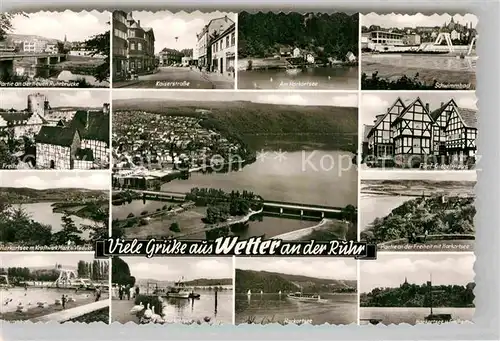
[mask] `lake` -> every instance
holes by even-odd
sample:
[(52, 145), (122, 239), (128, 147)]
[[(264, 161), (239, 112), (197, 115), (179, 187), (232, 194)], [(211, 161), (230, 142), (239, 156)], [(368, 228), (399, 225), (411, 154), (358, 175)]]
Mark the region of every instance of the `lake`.
[[(163, 309), (163, 318), (167, 321), (176, 321), (180, 322), (194, 320), (203, 320), (206, 316), (210, 317), (212, 322), (226, 324), (232, 324), (233, 316), (233, 292), (229, 290), (218, 292), (217, 305), (217, 310), (215, 310), (215, 299), (213, 291), (201, 290), (195, 290), (201, 295), (200, 299), (190, 300), (192, 299), (164, 299), (166, 304)], [(138, 318), (134, 315), (130, 315), (130, 309), (135, 305), (133, 300), (118, 300), (114, 299), (112, 302), (112, 320), (124, 323), (131, 321), (138, 323)]]
[(310, 322), (311, 324), (318, 325), (326, 323), (333, 324), (348, 324), (357, 322), (357, 306), (358, 298), (357, 294), (325, 294), (320, 296), (327, 301), (323, 303), (313, 302), (300, 302), (287, 299), (286, 295), (270, 294), (255, 294), (248, 296), (245, 294), (237, 294), (235, 300), (235, 320), (236, 324), (241, 324), (248, 323), (249, 320), (259, 323), (263, 321), (283, 322), (288, 320), (289, 322), (301, 320)]
[[(61, 289), (55, 289), (29, 288), (28, 286), (28, 290), (21, 288), (0, 289), (0, 313), (5, 313), (7, 312), (16, 311), (17, 306), (20, 302), (27, 309), (37, 307), (37, 302), (46, 302), (50, 305), (54, 303), (56, 299), (60, 299), (64, 293), (73, 298), (77, 301), (81, 299), (87, 299), (93, 295), (93, 293), (86, 291), (80, 291), (75, 294), (75, 290)], [(13, 300), (6, 305), (4, 304), (7, 299), (12, 299)]]
[[(357, 207), (357, 168), (351, 164), (352, 153), (333, 151), (314, 151), (312, 152), (295, 152), (287, 153), (285, 160), (279, 161), (273, 157), (269, 157), (246, 166), (241, 170), (227, 173), (214, 173), (208, 174), (192, 173), (188, 180), (177, 179), (162, 185), (162, 191), (189, 192), (193, 187), (222, 189), (229, 192), (233, 190), (248, 190), (260, 195), (267, 200), (312, 204), (337, 207), (344, 207), (350, 204)], [(317, 222), (264, 216), (261, 221), (256, 220), (249, 222), (249, 229), (234, 233), (244, 238), (264, 235), (268, 238), (316, 225)], [(130, 212), (137, 216), (143, 211), (151, 212), (169, 203), (157, 201), (150, 201), (135, 200), (128, 204), (111, 207), (113, 219), (125, 219)], [(189, 236), (190, 239), (205, 239), (204, 233)], [(303, 162), (311, 155), (311, 165)], [(330, 159), (334, 160), (334, 164), (330, 163)], [(182, 220), (179, 223), (182, 229)], [(273, 151), (268, 153), (273, 156)]]
[(389, 65), (396, 67), (419, 68), (424, 69), (443, 70), (449, 70), (475, 72), (476, 66), (476, 61), (469, 58), (461, 59), (454, 55), (443, 55), (406, 54), (396, 55), (389, 54), (383, 55), (378, 54), (376, 55), (362, 54), (362, 62), (379, 63)]
[[(356, 90), (358, 87), (358, 67), (334, 66), (336, 67), (319, 67), (306, 69), (293, 76), (287, 73), (285, 69), (251, 70), (253, 71), (238, 71), (238, 89), (274, 89), (291, 90), (295, 89), (300, 90), (319, 90), (323, 89), (334, 90)], [(318, 84), (315, 86), (304, 84), (299, 84), (305, 82)]]
[[(52, 226), (52, 233), (57, 232), (62, 230), (62, 222), (61, 218), (65, 215), (61, 213), (57, 213), (53, 212), (52, 202), (42, 202), (38, 203), (34, 203), (18, 205), (13, 206), (21, 206), (31, 217), (35, 221), (41, 224), (48, 225)], [(78, 228), (83, 225), (92, 225), (95, 223), (91, 220), (82, 218), (75, 216), (70, 216)], [(89, 231), (84, 231), (81, 236), (87, 239), (89, 238)]]
[[(388, 324), (393, 324), (406, 323), (414, 325), (418, 321), (423, 321), (426, 316), (430, 314), (430, 308), (417, 308), (395, 307), (362, 307), (360, 310), (360, 319), (378, 319), (383, 321), (379, 323)], [(454, 321), (461, 322), (468, 321), (472, 321), (475, 310), (475, 308), (433, 308), (433, 314), (451, 314)], [(360, 321), (362, 325), (368, 323), (367, 321)]]
[(377, 218), (382, 218), (387, 216), (392, 210), (409, 200), (415, 199), (415, 197), (407, 196), (402, 196), (380, 195), (360, 192), (359, 220), (359, 225), (360, 231), (366, 230), (373, 222)]

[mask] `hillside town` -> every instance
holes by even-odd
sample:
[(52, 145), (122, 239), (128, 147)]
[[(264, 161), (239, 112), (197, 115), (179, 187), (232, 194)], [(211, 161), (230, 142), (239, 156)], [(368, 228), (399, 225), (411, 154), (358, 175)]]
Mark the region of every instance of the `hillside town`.
[(162, 177), (180, 170), (193, 169), (199, 169), (212, 166), (216, 163), (223, 164), (233, 155), (243, 156), (248, 152), (242, 144), (232, 140), (211, 129), (204, 128), (201, 124), (205, 110), (198, 108), (199, 117), (162, 115), (143, 111), (120, 111), (114, 116), (112, 141), (113, 149), (113, 162), (116, 177), (125, 176), (129, 178), (136, 176), (142, 177), (146, 174), (152, 177)]
[(109, 167), (109, 103), (104, 103), (101, 108), (86, 108), (64, 107), (51, 108), (47, 95), (39, 93), (28, 94), (27, 103), (27, 108), (23, 110), (9, 109), (10, 110), (0, 109), (0, 169), (105, 169)]
[[(174, 15), (166, 12), (164, 21), (166, 25), (173, 20), (185, 20), (190, 32), (189, 36), (159, 37), (160, 33), (164, 36), (156, 27), (150, 27), (142, 24), (149, 18), (139, 19), (147, 14), (118, 11), (113, 11), (114, 32), (113, 37), (113, 71), (114, 87), (163, 88), (234, 88), (235, 57), (236, 53), (235, 22), (227, 15), (210, 19), (207, 23), (200, 27), (193, 27), (200, 24), (198, 19), (189, 21), (180, 14)], [(196, 37), (190, 35), (192, 30), (197, 30)]]

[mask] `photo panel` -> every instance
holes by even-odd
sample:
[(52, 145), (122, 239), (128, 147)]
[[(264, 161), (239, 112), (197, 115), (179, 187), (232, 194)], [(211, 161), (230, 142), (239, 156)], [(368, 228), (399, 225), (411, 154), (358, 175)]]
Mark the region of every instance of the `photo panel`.
[(139, 11), (127, 12), (119, 10), (113, 12), (113, 88), (191, 89), (235, 89), (236, 41), (236, 30), (237, 14), (219, 11), (206, 13), (198, 11), (188, 12), (183, 11), (174, 13), (167, 11)]
[(110, 90), (98, 90), (76, 89), (69, 90), (23, 89), (0, 89), (1, 102), (0, 115), (0, 169), (13, 170), (101, 170), (110, 168)]
[(419, 324), (472, 323), (475, 308), (474, 303), (475, 274), (473, 268), (475, 257), (473, 253), (379, 253), (377, 261), (360, 262), (360, 324), (384, 325), (399, 324), (407, 324), (414, 325)]
[(208, 98), (198, 93), (115, 90), (113, 96), (113, 197), (112, 201), (113, 237), (139, 238), (214, 239), (226, 236), (277, 238), (287, 241), (310, 240), (324, 241), (357, 239), (357, 204), (358, 178), (356, 160), (358, 133), (358, 97), (356, 93), (286, 93), (242, 91), (234, 92), (213, 92)]
[(74, 12), (67, 10), (65, 11), (13, 12), (3, 14), (1, 19), (0, 40), (0, 87), (53, 88), (110, 88), (110, 31), (111, 12), (98, 10)]
[(357, 266), (357, 261), (353, 259), (337, 259), (320, 257), (308, 258), (256, 257), (250, 258), (236, 257), (235, 282), (235, 324), (267, 324), (278, 323), (284, 325), (292, 324), (301, 325), (319, 325), (327, 323), (333, 325), (339, 325), (357, 323), (358, 319)]
[(476, 45), (478, 34), (476, 27), (479, 19), (473, 14), (442, 14), (424, 15), (420, 13), (411, 15), (402, 13), (378, 14), (372, 12), (361, 16), (361, 84), (361, 90), (476, 90), (476, 66), (477, 60)]
[(51, 252), (37, 253), (0, 253), (1, 260), (0, 269), (0, 294), (2, 301), (0, 307), (0, 320), (7, 322), (18, 322), (25, 321), (46, 323), (51, 322), (63, 323), (68, 322), (90, 323), (97, 322), (109, 323), (110, 295), (109, 296), (110, 263), (107, 259), (95, 260), (93, 253), (55, 253)]
[(13, 171), (11, 172), (2, 172), (0, 188), (0, 220), (1, 238), (0, 251), (92, 251), (96, 240), (108, 238), (109, 234), (109, 214), (110, 180), (109, 171), (89, 172), (77, 172)]
[(231, 257), (161, 257), (149, 259), (142, 257), (112, 257), (112, 322), (126, 323), (131, 322), (139, 324), (159, 324), (212, 325), (233, 324), (233, 261)]
[(339, 12), (332, 13), (268, 12), (249, 13), (244, 11), (238, 14), (238, 89), (312, 90), (357, 90), (359, 86), (358, 61), (359, 55), (359, 14)]
[(362, 92), (360, 107), (360, 133), (362, 139), (360, 148), (362, 152), (361, 167), (361, 173), (366, 170), (425, 170), (458, 171), (478, 169), (480, 156), (477, 152), (478, 120), (477, 99), (475, 93), (470, 91), (418, 92)]
[(464, 251), (473, 252), (475, 243), (475, 228), (474, 219), (476, 214), (475, 197), (474, 189), (477, 181), (476, 171), (450, 172), (362, 172), (360, 195), (360, 241), (376, 244), (379, 251), (404, 251), (427, 252)]

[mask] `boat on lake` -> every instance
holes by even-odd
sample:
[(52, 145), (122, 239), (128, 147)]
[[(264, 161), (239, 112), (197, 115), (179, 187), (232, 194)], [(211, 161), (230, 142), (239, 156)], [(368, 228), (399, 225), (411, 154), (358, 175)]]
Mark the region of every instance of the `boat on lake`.
[(314, 294), (304, 294), (301, 292), (294, 292), (296, 293), (291, 293), (287, 295), (287, 298), (294, 301), (305, 302), (319, 302), (322, 300), (321, 299), (320, 295)]
[(168, 287), (166, 292), (166, 296), (169, 298), (180, 298), (185, 299), (192, 298), (191, 295), (195, 293), (194, 292), (188, 291), (186, 287), (182, 281), (177, 281), (173, 287)]

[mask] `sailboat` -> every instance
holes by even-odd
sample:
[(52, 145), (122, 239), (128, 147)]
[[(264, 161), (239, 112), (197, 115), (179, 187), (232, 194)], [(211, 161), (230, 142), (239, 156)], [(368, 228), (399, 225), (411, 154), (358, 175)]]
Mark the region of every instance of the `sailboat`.
[(247, 296), (251, 296), (252, 294), (250, 288), (247, 292)]
[(425, 317), (425, 321), (429, 323), (434, 323), (451, 322), (452, 320), (452, 315), (450, 314), (434, 314), (433, 309), (433, 305), (432, 284), (432, 273), (430, 276), (430, 280), (428, 284), (429, 288), (430, 302), (430, 314)]

